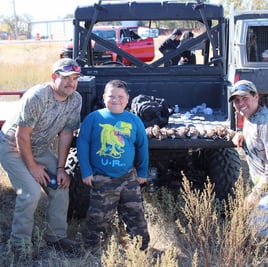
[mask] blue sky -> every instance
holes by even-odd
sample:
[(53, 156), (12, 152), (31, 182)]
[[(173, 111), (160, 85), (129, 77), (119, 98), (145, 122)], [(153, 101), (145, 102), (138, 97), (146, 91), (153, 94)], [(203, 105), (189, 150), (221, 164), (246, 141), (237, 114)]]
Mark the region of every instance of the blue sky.
[(18, 16), (26, 14), (30, 15), (34, 19), (32, 20), (37, 20), (56, 19), (65, 17), (66, 14), (74, 13), (75, 8), (79, 5), (81, 6), (90, 4), (98, 1), (93, 0), (0, 0), (0, 16), (13, 16), (14, 12), (13, 11), (13, 1), (14, 1), (15, 5), (15, 9)]

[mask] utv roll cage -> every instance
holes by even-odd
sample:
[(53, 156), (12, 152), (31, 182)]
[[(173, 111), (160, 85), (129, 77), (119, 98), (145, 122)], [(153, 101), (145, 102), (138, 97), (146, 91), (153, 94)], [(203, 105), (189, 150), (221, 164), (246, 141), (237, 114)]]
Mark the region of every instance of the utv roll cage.
[[(159, 67), (170, 59), (188, 49), (203, 44), (204, 64), (216, 64), (221, 63), (225, 69), (225, 43), (223, 31), (225, 31), (225, 21), (223, 7), (200, 2), (194, 3), (180, 3), (168, 1), (150, 2), (127, 1), (123, 3), (103, 3), (100, 2), (93, 5), (84, 7), (78, 7), (75, 12), (74, 21), (74, 49), (73, 58), (77, 60), (81, 65), (86, 65), (90, 66), (94, 64), (94, 61), (91, 44), (91, 40), (123, 57), (132, 62), (135, 66), (145, 68), (155, 68)], [(137, 21), (149, 21), (149, 25), (155, 20), (169, 20), (187, 20), (198, 21), (204, 24), (206, 31), (200, 35), (179, 46), (175, 51), (170, 51), (162, 57), (155, 61), (150, 63), (145, 63), (128, 53), (122, 50), (112, 43), (101, 38), (92, 32), (93, 26), (99, 22)], [(210, 49), (212, 52), (212, 56), (210, 56)]]

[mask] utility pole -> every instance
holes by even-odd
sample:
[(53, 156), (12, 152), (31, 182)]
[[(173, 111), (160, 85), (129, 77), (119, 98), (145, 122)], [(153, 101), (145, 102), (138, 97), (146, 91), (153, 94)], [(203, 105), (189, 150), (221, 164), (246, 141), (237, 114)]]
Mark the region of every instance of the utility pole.
[(13, 12), (15, 27), (15, 40), (17, 40), (18, 36), (18, 23), (16, 11), (15, 6), (15, 0), (12, 0), (13, 8)]

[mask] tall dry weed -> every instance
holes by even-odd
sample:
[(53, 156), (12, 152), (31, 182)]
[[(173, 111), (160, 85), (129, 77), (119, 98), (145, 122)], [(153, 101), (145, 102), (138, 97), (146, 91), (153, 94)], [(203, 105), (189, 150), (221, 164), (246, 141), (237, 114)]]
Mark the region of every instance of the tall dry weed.
[[(219, 202), (215, 197), (212, 186), (208, 181), (204, 191), (193, 190), (189, 181), (184, 176), (181, 190), (175, 190), (171, 191), (166, 188), (161, 188), (153, 193), (143, 191), (145, 211), (151, 237), (150, 248), (144, 252), (139, 250), (140, 238), (130, 240), (126, 235), (122, 238), (117, 220), (115, 220), (115, 229), (107, 247), (103, 249), (101, 257), (97, 257), (82, 246), (78, 253), (70, 255), (49, 249), (43, 241), (44, 217), (43, 211), (46, 197), (42, 200), (36, 213), (36, 226), (34, 233), (35, 249), (39, 258), (33, 262), (42, 266), (59, 266), (64, 267), (75, 266), (80, 267), (84, 266), (125, 267), (215, 267), (267, 267), (268, 262), (267, 247), (266, 248), (267, 238), (259, 236), (258, 230), (249, 218), (251, 214), (244, 209), (244, 199), (250, 190), (249, 185), (245, 184), (242, 178), (239, 179), (234, 190), (236, 198), (231, 197), (225, 202)], [(4, 264), (8, 262), (12, 264), (14, 260), (9, 251), (5, 252), (5, 248), (9, 242), (7, 237), (10, 233), (12, 210), (7, 210), (15, 199), (14, 193), (10, 187), (9, 183), (5, 183), (2, 175), (0, 185), (1, 197), (0, 214), (5, 215), (0, 218), (0, 263)], [(87, 231), (83, 221), (74, 221), (69, 223), (69, 232), (71, 237), (81, 240)]]
[(242, 178), (240, 177), (235, 188), (235, 198), (230, 196), (227, 202), (219, 202), (215, 197), (213, 191), (213, 187), (208, 181), (204, 191), (192, 190), (190, 182), (186, 179), (184, 179), (181, 193), (185, 203), (181, 210), (183, 215), (176, 222), (184, 238), (181, 244), (184, 252), (189, 258), (189, 262), (192, 261), (193, 266), (217, 267), (230, 266), (234, 267), (255, 266), (262, 266), (259, 264), (268, 264), (267, 247), (264, 245), (268, 242), (267, 237), (261, 237), (254, 225), (250, 224), (250, 215), (248, 211), (244, 209), (244, 200), (249, 190), (248, 186), (245, 186)]
[[(242, 178), (240, 178), (237, 183), (235, 190), (236, 199), (230, 197), (227, 204), (225, 206), (225, 212), (226, 218), (222, 227), (222, 236), (220, 244), (221, 250), (221, 255), (224, 259), (225, 264), (228, 264), (234, 266), (255, 266), (261, 266), (261, 264), (268, 264), (268, 254), (267, 247), (268, 237), (262, 236), (260, 234), (260, 228), (253, 222), (254, 218), (259, 212), (256, 207), (254, 211), (249, 211), (244, 208), (244, 199), (249, 193), (251, 187), (247, 184), (245, 185)], [(264, 225), (260, 226), (264, 228)]]
[(213, 266), (214, 256), (212, 249), (217, 247), (217, 239), (219, 228), (220, 216), (218, 204), (211, 183), (207, 183), (203, 192), (192, 188), (191, 184), (185, 177), (183, 180), (183, 188), (181, 192), (184, 201), (184, 205), (181, 209), (183, 216), (176, 221), (179, 229), (183, 235), (185, 240), (185, 241), (181, 244), (187, 248), (185, 252), (191, 260), (198, 256), (198, 261), (202, 263), (205, 267)]

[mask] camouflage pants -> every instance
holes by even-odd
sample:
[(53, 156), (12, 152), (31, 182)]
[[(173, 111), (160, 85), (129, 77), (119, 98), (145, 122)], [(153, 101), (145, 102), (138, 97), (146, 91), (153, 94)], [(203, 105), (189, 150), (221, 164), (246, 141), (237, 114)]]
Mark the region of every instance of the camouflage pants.
[(87, 241), (88, 245), (94, 247), (99, 246), (102, 232), (105, 238), (114, 216), (117, 210), (119, 216), (127, 226), (127, 232), (131, 237), (138, 236), (142, 236), (142, 244), (141, 249), (143, 250), (147, 248), (149, 241), (149, 236), (146, 222), (144, 216), (144, 209), (141, 196), (140, 186), (133, 171), (121, 178), (113, 179), (107, 176), (99, 175), (94, 176), (94, 181), (90, 196), (90, 206), (87, 213), (87, 219), (89, 234), (88, 232)]

